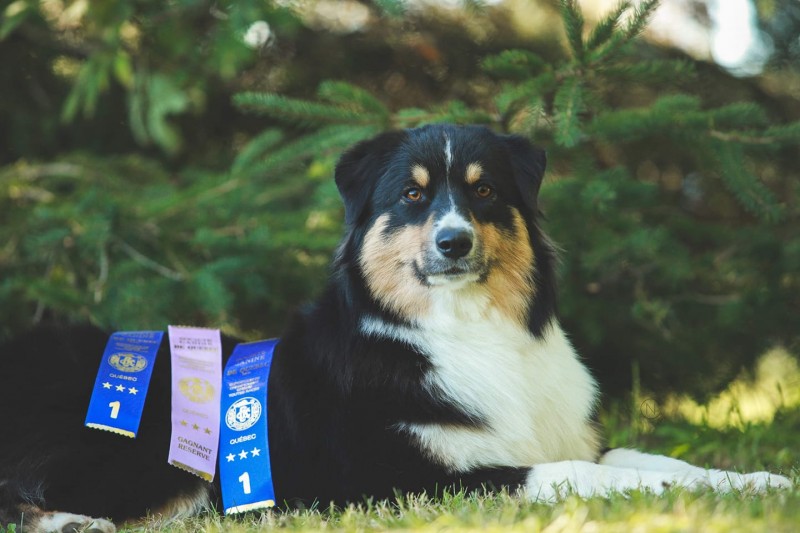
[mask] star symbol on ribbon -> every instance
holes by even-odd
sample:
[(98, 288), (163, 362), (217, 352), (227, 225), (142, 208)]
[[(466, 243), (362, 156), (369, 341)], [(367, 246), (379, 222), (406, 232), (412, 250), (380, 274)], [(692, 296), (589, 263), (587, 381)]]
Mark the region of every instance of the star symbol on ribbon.
[(236, 456), (232, 453), (231, 453), (226, 456), (227, 461), (230, 462), (234, 461), (235, 457)]
[(125, 387), (122, 385), (117, 385), (116, 388), (116, 390), (120, 392), (124, 392), (125, 391)]
[(195, 424), (192, 425), (192, 428), (195, 430), (199, 430), (199, 425), (195, 423)]
[(205, 433), (210, 435), (212, 432), (213, 431), (209, 428), (205, 428)]
[(243, 450), (238, 454), (241, 459), (246, 459), (247, 457), (248, 452)]
[(131, 394), (135, 395), (138, 393), (138, 389), (134, 388), (136, 387), (131, 387), (127, 390), (129, 390), (129, 394)]
[(187, 426), (187, 421), (183, 420), (181, 420), (180, 423), (181, 426)]
[(259, 456), (261, 451), (259, 448), (255, 447), (251, 450), (251, 454), (253, 458), (254, 457)]
[(102, 385), (104, 389), (110, 389), (112, 388), (112, 384), (108, 382), (103, 382)]

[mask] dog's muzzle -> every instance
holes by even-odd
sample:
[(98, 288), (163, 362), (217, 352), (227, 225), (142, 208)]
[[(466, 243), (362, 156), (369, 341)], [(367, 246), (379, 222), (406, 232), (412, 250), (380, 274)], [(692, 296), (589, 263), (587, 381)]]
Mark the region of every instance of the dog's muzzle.
[(437, 285), (458, 286), (477, 281), (481, 278), (485, 271), (485, 266), (480, 257), (479, 244), (474, 233), (469, 226), (446, 226), (436, 230), (432, 236), (432, 245), (419, 268), (420, 273), (427, 283), (431, 285)]

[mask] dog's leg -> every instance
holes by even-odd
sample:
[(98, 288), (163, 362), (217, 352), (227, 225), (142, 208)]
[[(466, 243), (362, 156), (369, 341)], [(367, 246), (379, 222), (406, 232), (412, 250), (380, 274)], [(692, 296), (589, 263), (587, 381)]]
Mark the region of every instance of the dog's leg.
[[(79, 514), (55, 511), (44, 511), (35, 505), (27, 504), (11, 505), (8, 509), (0, 508), (0, 526), (12, 523), (19, 525), (22, 532), (27, 533), (115, 533), (116, 527), (111, 521)], [(157, 521), (159, 526), (167, 525), (173, 521), (195, 515), (212, 507), (209, 498), (209, 489), (204, 485), (195, 492), (177, 496), (161, 508), (153, 511), (152, 518)]]
[(606, 454), (600, 464), (582, 461), (567, 461), (537, 465), (532, 470), (526, 482), (526, 491), (530, 499), (547, 502), (552, 502), (567, 494), (573, 493), (582, 497), (605, 496), (630, 490), (645, 490), (658, 494), (671, 487), (696, 488), (709, 487), (719, 492), (728, 492), (732, 490), (746, 490), (765, 491), (768, 487), (781, 488), (791, 487), (791, 481), (784, 477), (763, 472), (745, 474), (716, 470), (706, 470), (681, 461), (661, 456), (653, 456), (630, 450), (620, 450), (620, 453)]
[(116, 533), (116, 528), (113, 523), (108, 520), (70, 513), (54, 511), (43, 511), (36, 506), (28, 505), (22, 505), (18, 507), (20, 530), (25, 533)]
[(681, 486), (692, 486), (689, 479), (679, 473), (639, 471), (631, 468), (620, 468), (577, 460), (542, 464), (529, 468), (491, 468), (481, 469), (460, 475), (452, 481), (439, 486), (450, 486), (456, 489), (463, 489), (469, 492), (484, 490), (521, 489), (530, 500), (551, 503), (568, 494), (573, 493), (582, 497), (603, 496), (635, 489), (643, 489), (658, 493), (678, 482), (683, 482)]
[(631, 490), (647, 490), (657, 494), (674, 485), (692, 488), (702, 485), (700, 477), (683, 472), (662, 472), (637, 470), (633, 468), (623, 468), (584, 461), (562, 461), (554, 463), (547, 463), (534, 466), (531, 470), (525, 485), (526, 494), (531, 500), (551, 503), (569, 494), (575, 494), (581, 497), (606, 496)]
[[(82, 507), (76, 502), (62, 497), (57, 499), (45, 498), (45, 494), (39, 490), (20, 490), (19, 484), (13, 484), (17, 491), (5, 490), (0, 482), (0, 526), (15, 524), (23, 533), (114, 533), (116, 528), (112, 520), (96, 517), (103, 512), (81, 511), (92, 513), (95, 517), (74, 512), (56, 511), (46, 511), (42, 508), (51, 508), (68, 510)], [(148, 510), (144, 505), (140, 512), (120, 515), (115, 518), (121, 521), (127, 516), (135, 519), (143, 515), (147, 511), (150, 520), (155, 520), (159, 526), (167, 525), (173, 521), (195, 515), (211, 508), (211, 486), (197, 478), (193, 486), (189, 486), (176, 494), (163, 505)]]
[(643, 471), (682, 473), (692, 477), (704, 479), (707, 485), (720, 492), (727, 492), (733, 490), (752, 490), (761, 492), (770, 487), (775, 488), (788, 488), (792, 486), (792, 482), (786, 477), (768, 472), (758, 472), (742, 474), (736, 472), (701, 468), (680, 460), (664, 456), (647, 454), (632, 449), (612, 449), (601, 457), (598, 464), (626, 468), (630, 468)]

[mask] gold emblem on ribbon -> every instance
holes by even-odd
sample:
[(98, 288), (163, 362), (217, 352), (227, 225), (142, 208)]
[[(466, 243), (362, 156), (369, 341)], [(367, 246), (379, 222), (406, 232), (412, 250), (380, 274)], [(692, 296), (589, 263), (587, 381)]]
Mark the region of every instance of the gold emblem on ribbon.
[(148, 363), (147, 359), (141, 355), (130, 353), (124, 353), (120, 352), (111, 355), (108, 360), (109, 364), (118, 371), (133, 373), (142, 371), (147, 367)]
[(203, 378), (194, 377), (181, 379), (178, 384), (181, 394), (191, 401), (197, 403), (205, 403), (213, 399), (215, 390), (212, 384)]

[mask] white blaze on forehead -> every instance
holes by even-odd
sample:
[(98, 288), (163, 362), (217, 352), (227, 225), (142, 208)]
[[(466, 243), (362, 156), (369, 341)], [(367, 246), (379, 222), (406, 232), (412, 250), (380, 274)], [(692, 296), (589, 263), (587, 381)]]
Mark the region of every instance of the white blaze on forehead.
[(444, 149), (446, 168), (446, 173), (445, 178), (449, 201), (450, 201), (451, 210), (455, 210), (455, 203), (449, 179), (450, 171), (452, 164), (453, 157), (451, 141), (447, 133), (444, 133), (445, 144)]
[(441, 230), (443, 228), (461, 228), (473, 233), (473, 227), (470, 221), (466, 219), (454, 208), (452, 208), (443, 216), (434, 223), (434, 232)]
[(444, 147), (446, 167), (447, 176), (449, 177), (450, 170), (452, 165), (452, 161), (453, 157), (452, 152), (452, 147), (450, 138), (445, 133), (445, 147)]

